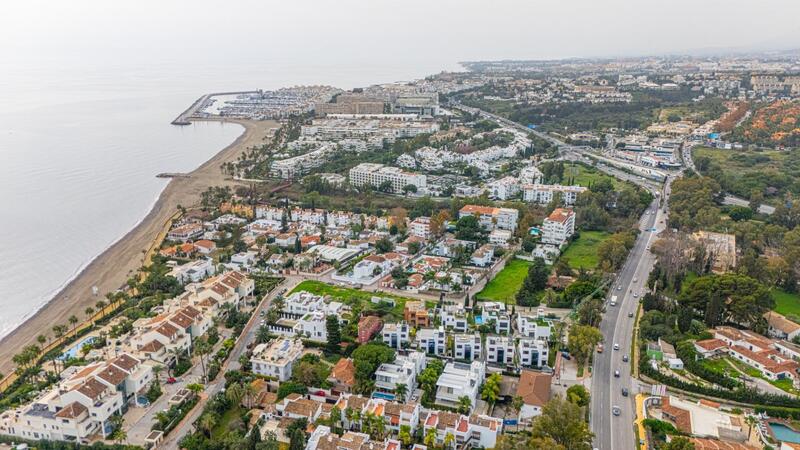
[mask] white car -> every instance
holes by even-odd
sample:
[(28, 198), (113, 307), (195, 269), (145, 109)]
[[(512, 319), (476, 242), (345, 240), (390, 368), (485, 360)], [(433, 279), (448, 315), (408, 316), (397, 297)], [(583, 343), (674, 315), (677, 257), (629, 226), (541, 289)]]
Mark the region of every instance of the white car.
[(618, 343), (615, 343), (613, 347), (615, 351), (616, 350), (619, 350), (620, 347)]

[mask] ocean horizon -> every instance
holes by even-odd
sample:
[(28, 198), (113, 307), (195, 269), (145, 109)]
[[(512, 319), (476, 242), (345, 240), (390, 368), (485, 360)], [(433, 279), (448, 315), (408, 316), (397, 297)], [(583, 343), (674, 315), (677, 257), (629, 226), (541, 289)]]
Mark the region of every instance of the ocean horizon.
[(12, 107), (0, 111), (0, 221), (0, 257), (5, 263), (0, 266), (0, 338), (7, 335), (45, 305), (99, 255), (143, 220), (169, 181), (154, 176), (162, 172), (188, 172), (204, 163), (243, 134), (243, 127), (234, 123), (198, 122), (188, 126), (174, 126), (169, 123), (202, 94), (228, 90), (270, 89), (301, 84), (327, 84), (346, 89), (380, 83), (414, 79), (443, 70), (457, 70), (457, 65), (421, 64), (412, 68), (388, 63), (370, 68), (347, 66), (288, 65), (288, 72), (264, 61), (261, 66), (244, 65), (247, 70), (231, 71), (231, 77), (218, 67), (190, 67), (168, 64), (139, 67), (85, 68), (61, 65), (50, 68), (41, 64), (11, 68), (0, 77), (0, 93)]

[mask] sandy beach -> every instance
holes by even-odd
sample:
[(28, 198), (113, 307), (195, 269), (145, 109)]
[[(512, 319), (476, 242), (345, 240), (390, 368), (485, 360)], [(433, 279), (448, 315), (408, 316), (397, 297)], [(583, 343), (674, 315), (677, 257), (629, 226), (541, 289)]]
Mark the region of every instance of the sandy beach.
[[(51, 326), (59, 324), (67, 324), (67, 318), (74, 314), (82, 321), (85, 316), (84, 310), (89, 306), (94, 307), (96, 302), (107, 293), (118, 289), (142, 265), (144, 253), (151, 245), (164, 224), (175, 212), (178, 205), (190, 206), (199, 203), (201, 192), (211, 186), (235, 185), (234, 181), (222, 174), (219, 167), (222, 163), (235, 160), (245, 149), (262, 143), (278, 125), (276, 121), (250, 121), (234, 120), (245, 128), (243, 133), (232, 143), (185, 177), (171, 179), (148, 214), (142, 222), (91, 262), (80, 274), (34, 315), (0, 341), (0, 373), (10, 374), (15, 368), (10, 358), (25, 346), (36, 342), (36, 337), (40, 334), (52, 336)], [(99, 296), (92, 296), (92, 286), (98, 286)]]

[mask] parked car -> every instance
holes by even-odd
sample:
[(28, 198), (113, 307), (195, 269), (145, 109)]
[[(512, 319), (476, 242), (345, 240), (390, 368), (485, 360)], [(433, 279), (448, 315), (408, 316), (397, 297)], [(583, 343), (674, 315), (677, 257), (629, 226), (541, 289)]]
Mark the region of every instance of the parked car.
[(617, 406), (613, 406), (612, 408), (612, 412), (614, 416), (619, 416), (621, 413), (621, 409)]
[(177, 382), (176, 378), (172, 377), (168, 377), (166, 381), (167, 384), (173, 384)]
[(620, 373), (619, 370), (615, 370), (614, 375), (614, 377), (618, 378), (620, 377)]
[(618, 343), (615, 343), (613, 347), (615, 351), (616, 350), (619, 350), (620, 347)]
[(629, 312), (628, 315), (629, 319), (630, 318), (634, 317), (634, 313), (633, 312)]
[(623, 397), (628, 397), (629, 393), (628, 389), (623, 387), (621, 391)]
[(628, 362), (629, 358), (627, 354), (624, 354), (622, 358), (623, 362)]

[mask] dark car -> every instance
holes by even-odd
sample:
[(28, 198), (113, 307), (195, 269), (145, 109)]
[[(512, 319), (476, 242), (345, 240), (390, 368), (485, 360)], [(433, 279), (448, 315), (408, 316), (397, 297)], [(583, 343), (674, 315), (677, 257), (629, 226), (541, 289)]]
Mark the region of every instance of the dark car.
[(626, 388), (622, 388), (621, 392), (623, 397), (628, 397), (629, 393), (628, 389)]

